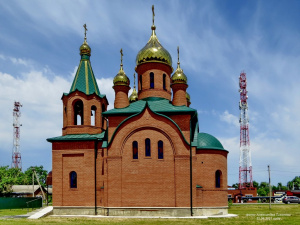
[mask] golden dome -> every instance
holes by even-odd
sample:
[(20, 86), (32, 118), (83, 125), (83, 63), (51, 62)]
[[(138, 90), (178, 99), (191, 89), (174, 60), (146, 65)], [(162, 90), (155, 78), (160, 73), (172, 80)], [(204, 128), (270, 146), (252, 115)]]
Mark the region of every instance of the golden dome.
[(187, 102), (191, 103), (190, 102), (190, 96), (186, 91), (186, 96)]
[(139, 65), (148, 62), (158, 62), (166, 64), (172, 67), (172, 59), (170, 54), (160, 43), (156, 35), (155, 30), (156, 28), (154, 24), (154, 6), (152, 6), (153, 16), (153, 24), (151, 27), (152, 30), (152, 34), (149, 40), (145, 46), (145, 47), (141, 49), (137, 55), (136, 60), (136, 65)]
[(114, 78), (113, 81), (114, 85), (124, 85), (129, 86), (130, 82), (129, 79), (123, 70), (123, 68), (121, 67), (118, 73)]
[(178, 59), (177, 68), (173, 75), (172, 74), (171, 80), (172, 84), (176, 84), (180, 83), (187, 84), (187, 78), (185, 74), (184, 74), (182, 69), (180, 68), (179, 53), (179, 46), (178, 49)]
[(131, 103), (137, 101), (138, 99), (138, 95), (136, 89), (137, 88), (134, 88), (132, 93), (129, 98), (129, 102)]
[(123, 53), (122, 48), (120, 52), (121, 54), (121, 60), (120, 69), (117, 75), (115, 76), (113, 81), (114, 85), (122, 85), (129, 86), (130, 82), (129, 78), (128, 78), (123, 69), (122, 59), (123, 55)]
[(84, 41), (84, 42), (80, 47), (80, 55), (86, 55), (90, 56), (91, 54), (91, 49), (87, 42), (86, 41), (86, 37)]
[(129, 98), (129, 102), (131, 103), (137, 101), (138, 99), (138, 95), (135, 84), (135, 72), (134, 75), (134, 88), (132, 93)]

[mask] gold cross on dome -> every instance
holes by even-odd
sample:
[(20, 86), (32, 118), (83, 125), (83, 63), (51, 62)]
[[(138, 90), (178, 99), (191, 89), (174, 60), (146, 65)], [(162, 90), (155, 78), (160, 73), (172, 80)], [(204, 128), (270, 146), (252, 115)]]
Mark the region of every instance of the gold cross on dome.
[(179, 61), (179, 45), (177, 48), (178, 58), (178, 63)]
[(135, 89), (135, 84), (136, 74), (134, 72), (134, 87)]
[(86, 32), (88, 29), (87, 30), (87, 25), (85, 23), (83, 26), (85, 31), (84, 36), (85, 34), (85, 39), (86, 37)]
[(120, 51), (121, 55), (121, 67), (123, 64), (122, 65), (123, 58), (123, 52), (122, 47)]
[(154, 5), (152, 5), (152, 9), (153, 17), (153, 26), (154, 24), (154, 19), (155, 15), (154, 10)]

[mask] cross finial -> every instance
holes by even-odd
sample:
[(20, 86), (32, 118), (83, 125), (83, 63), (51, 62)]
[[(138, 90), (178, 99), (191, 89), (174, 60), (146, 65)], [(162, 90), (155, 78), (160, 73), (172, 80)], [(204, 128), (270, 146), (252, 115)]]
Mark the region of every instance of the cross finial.
[(134, 72), (134, 90), (136, 88), (135, 84), (136, 74)]
[(154, 5), (152, 5), (152, 10), (153, 16), (152, 21), (153, 19), (153, 27), (154, 25), (154, 19), (155, 15), (154, 10)]
[(121, 55), (121, 65), (120, 65), (122, 69), (123, 63), (122, 64), (123, 61), (123, 52), (122, 47), (120, 51)]
[(87, 25), (85, 23), (83, 26), (85, 31), (84, 36), (85, 34), (85, 41), (86, 39), (86, 32), (88, 29), (87, 30)]
[(179, 54), (179, 46), (177, 47), (178, 59), (178, 65), (180, 65)]

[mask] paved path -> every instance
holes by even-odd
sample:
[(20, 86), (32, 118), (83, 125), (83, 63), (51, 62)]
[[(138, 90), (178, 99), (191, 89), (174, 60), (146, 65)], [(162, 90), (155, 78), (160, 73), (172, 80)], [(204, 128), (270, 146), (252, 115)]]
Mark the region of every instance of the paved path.
[(42, 217), (46, 216), (52, 212), (53, 208), (52, 206), (48, 206), (41, 209), (42, 210), (37, 211), (28, 217), (28, 219), (38, 219)]

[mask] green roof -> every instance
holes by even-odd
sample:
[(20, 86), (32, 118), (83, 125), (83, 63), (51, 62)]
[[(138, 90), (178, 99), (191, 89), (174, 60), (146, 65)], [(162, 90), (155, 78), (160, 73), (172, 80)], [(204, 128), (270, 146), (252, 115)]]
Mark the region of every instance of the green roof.
[(50, 138), (47, 139), (48, 142), (61, 141), (78, 141), (99, 140), (103, 140), (105, 136), (105, 131), (99, 134), (71, 134), (63, 136), (61, 136)]
[(69, 93), (71, 93), (77, 90), (82, 92), (86, 94), (87, 95), (95, 94), (101, 97), (102, 97), (99, 90), (93, 71), (91, 65), (88, 55), (82, 55), (81, 58), (80, 63), (75, 76), (70, 90)]
[(150, 97), (131, 103), (128, 107), (124, 108), (114, 109), (101, 113), (104, 115), (112, 115), (125, 114), (130, 115), (134, 114), (139, 113), (143, 110), (146, 104), (147, 102), (149, 107), (153, 112), (164, 114), (167, 113), (187, 113), (191, 114), (192, 112), (193, 114), (197, 111), (194, 109), (190, 108), (186, 106), (175, 106), (168, 100), (163, 98), (153, 97)]
[(225, 150), (223, 146), (218, 139), (211, 135), (206, 133), (198, 133), (197, 138), (198, 146), (197, 144), (197, 149), (208, 149), (223, 150), (228, 151), (226, 150)]

